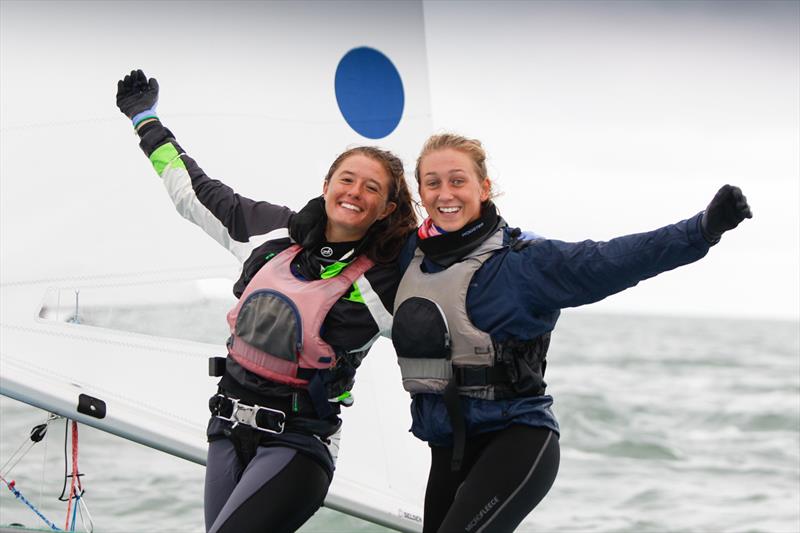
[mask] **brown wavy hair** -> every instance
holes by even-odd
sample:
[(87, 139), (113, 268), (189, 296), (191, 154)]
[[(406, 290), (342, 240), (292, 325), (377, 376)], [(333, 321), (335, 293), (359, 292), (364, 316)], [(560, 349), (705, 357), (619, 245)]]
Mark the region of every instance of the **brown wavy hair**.
[(410, 191), (406, 181), (403, 163), (397, 156), (392, 153), (373, 146), (360, 146), (348, 150), (339, 155), (332, 164), (325, 178), (327, 183), (344, 160), (353, 155), (360, 154), (380, 163), (390, 177), (390, 190), (386, 201), (396, 203), (397, 207), (391, 214), (382, 220), (377, 221), (369, 228), (366, 238), (363, 253), (377, 263), (387, 263), (396, 259), (409, 234), (417, 229), (417, 220)]

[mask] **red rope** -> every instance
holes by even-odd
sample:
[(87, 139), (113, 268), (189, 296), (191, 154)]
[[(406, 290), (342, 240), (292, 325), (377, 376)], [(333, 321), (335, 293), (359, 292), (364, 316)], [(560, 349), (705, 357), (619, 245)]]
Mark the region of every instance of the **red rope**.
[(72, 474), (71, 485), (68, 503), (67, 515), (64, 530), (69, 531), (69, 526), (72, 502), (76, 492), (76, 483), (79, 489), (82, 489), (78, 473), (78, 429), (77, 422), (73, 420), (71, 424), (72, 434)]
[(73, 456), (73, 479), (77, 485), (78, 497), (83, 490), (78, 467), (78, 427), (77, 422), (73, 421), (73, 428), (72, 441), (73, 448), (72, 452)]

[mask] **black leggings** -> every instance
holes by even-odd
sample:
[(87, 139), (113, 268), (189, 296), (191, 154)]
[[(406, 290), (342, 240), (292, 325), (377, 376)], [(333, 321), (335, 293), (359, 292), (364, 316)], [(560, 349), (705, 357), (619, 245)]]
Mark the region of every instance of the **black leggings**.
[(253, 459), (246, 465), (242, 465), (231, 441), (226, 438), (212, 441), (209, 445), (206, 472), (204, 505), (206, 529), (209, 533), (238, 533), (291, 532), (296, 530), (312, 516), (323, 503), (330, 483), (327, 473), (316, 461), (292, 448), (276, 446), (259, 446)]
[(451, 472), (452, 447), (431, 447), (432, 460), (425, 498), (423, 533), (484, 532), (511, 532), (547, 494), (555, 479), (560, 459), (558, 436), (548, 429), (519, 425), (515, 425), (503, 430), (468, 438), (461, 471)]

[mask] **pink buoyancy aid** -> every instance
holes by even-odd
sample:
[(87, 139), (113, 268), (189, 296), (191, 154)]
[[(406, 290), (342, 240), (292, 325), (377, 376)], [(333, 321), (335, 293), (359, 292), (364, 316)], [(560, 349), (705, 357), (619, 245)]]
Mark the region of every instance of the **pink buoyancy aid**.
[(334, 349), (320, 337), (321, 327), (330, 309), (350, 288), (361, 275), (375, 264), (368, 257), (360, 256), (333, 278), (314, 280), (299, 280), (291, 271), (291, 262), (302, 249), (299, 245), (292, 245), (266, 263), (249, 282), (235, 307), (229, 311), (227, 318), (231, 333), (228, 343), (229, 355), (244, 368), (262, 377), (288, 385), (302, 387), (307, 385), (309, 373), (302, 370), (318, 370), (331, 368), (337, 363)]

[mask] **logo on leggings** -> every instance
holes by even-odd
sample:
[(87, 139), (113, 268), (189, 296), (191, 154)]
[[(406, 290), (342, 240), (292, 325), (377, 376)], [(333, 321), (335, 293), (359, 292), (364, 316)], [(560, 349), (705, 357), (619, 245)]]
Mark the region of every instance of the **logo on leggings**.
[(494, 496), (466, 526), (465, 530), (469, 532), (488, 514), (495, 505), (499, 503), (499, 499), (498, 496)]

